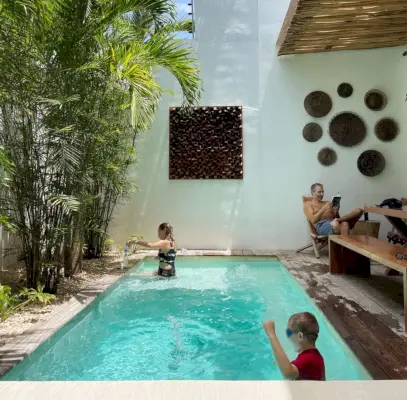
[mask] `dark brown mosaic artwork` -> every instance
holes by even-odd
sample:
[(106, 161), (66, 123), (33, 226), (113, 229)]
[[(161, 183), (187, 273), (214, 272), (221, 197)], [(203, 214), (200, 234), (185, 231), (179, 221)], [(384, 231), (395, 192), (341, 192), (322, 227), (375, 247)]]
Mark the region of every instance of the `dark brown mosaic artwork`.
[(323, 132), (321, 127), (319, 124), (311, 122), (306, 125), (303, 129), (303, 136), (306, 141), (311, 142), (315, 142), (319, 140), (322, 136)]
[(334, 142), (341, 146), (346, 147), (351, 147), (355, 146), (359, 144), (365, 139), (366, 133), (366, 128), (365, 124), (361, 118), (357, 115), (353, 113), (349, 112), (344, 112), (339, 114), (338, 114), (331, 120), (329, 128), (329, 133)]
[(321, 165), (326, 166), (330, 166), (334, 164), (337, 160), (337, 154), (334, 149), (328, 148), (324, 148), (319, 151), (318, 156), (318, 160)]
[(390, 118), (383, 118), (376, 123), (375, 128), (375, 134), (378, 139), (384, 142), (389, 142), (395, 139), (397, 136), (399, 132), (399, 128), (398, 123), (394, 120)]
[(332, 101), (329, 95), (324, 92), (320, 91), (314, 91), (307, 95), (304, 101), (304, 105), (305, 109), (310, 116), (315, 117), (323, 117), (327, 115), (331, 111), (332, 107)]
[(379, 152), (375, 150), (367, 150), (360, 155), (357, 162), (357, 166), (360, 172), (364, 175), (368, 177), (374, 177), (380, 174), (385, 168), (386, 162), (384, 156)]
[(366, 93), (364, 101), (365, 101), (365, 104), (370, 110), (375, 111), (380, 111), (382, 110), (386, 107), (387, 103), (387, 97), (382, 91), (375, 89)]
[(353, 86), (348, 83), (341, 83), (338, 87), (337, 91), (340, 97), (344, 98), (348, 98), (349, 97), (353, 94)]
[(197, 107), (183, 113), (180, 108), (171, 108), (169, 118), (169, 179), (174, 180), (203, 179), (243, 179), (243, 108), (236, 106), (218, 106), (214, 107)]

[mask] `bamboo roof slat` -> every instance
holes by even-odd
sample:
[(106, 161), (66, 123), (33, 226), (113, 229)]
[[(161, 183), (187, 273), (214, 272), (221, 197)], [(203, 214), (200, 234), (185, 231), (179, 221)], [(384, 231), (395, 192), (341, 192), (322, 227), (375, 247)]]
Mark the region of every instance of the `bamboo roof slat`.
[(407, 44), (407, 0), (292, 0), (290, 5), (277, 42), (278, 54), (282, 55), (347, 50), (358, 50), (398, 46)]

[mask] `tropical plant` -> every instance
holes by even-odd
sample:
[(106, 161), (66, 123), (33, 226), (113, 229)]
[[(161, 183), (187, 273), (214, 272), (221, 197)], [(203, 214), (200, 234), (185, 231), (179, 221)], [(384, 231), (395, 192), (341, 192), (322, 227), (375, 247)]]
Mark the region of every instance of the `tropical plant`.
[(132, 234), (134, 235), (130, 236), (127, 243), (129, 248), (130, 254), (134, 254), (138, 252), (141, 248), (142, 247), (138, 245), (138, 242), (143, 239), (143, 236)]
[(0, 283), (0, 316), (2, 320), (6, 319), (8, 313), (10, 309), (14, 304), (15, 302), (15, 298), (12, 294), (11, 288), (9, 286), (1, 285)]
[(0, 153), (8, 161), (7, 184), (0, 192), (0, 213), (20, 237), (27, 271), (27, 284), (31, 289), (50, 280), (48, 272), (57, 270), (57, 276), (63, 269), (66, 276), (72, 275), (80, 268), (83, 254), (88, 257), (100, 257), (103, 252), (108, 226), (116, 206), (136, 189), (129, 179), (129, 171), (137, 163), (136, 136), (150, 127), (160, 98), (165, 91), (154, 78), (154, 72), (159, 68), (164, 68), (171, 72), (178, 81), (185, 97), (184, 106), (193, 105), (199, 98), (201, 84), (192, 51), (176, 38), (176, 32), (188, 26), (188, 22), (176, 22), (174, 2), (165, 0), (2, 0), (0, 10), (0, 142), (5, 151)]
[(50, 303), (57, 298), (54, 295), (44, 292), (44, 285), (38, 285), (37, 290), (30, 288), (31, 289), (26, 288), (22, 289), (19, 294), (13, 294), (11, 288), (0, 284), (0, 314), (1, 320), (4, 320), (14, 313), (18, 310), (32, 303), (36, 303), (46, 305)]
[(36, 290), (32, 288), (25, 288), (20, 291), (20, 297), (27, 300), (23, 303), (20, 304), (27, 304), (27, 302), (38, 303), (44, 305), (46, 305), (50, 303), (57, 298), (54, 295), (44, 292), (44, 285), (38, 285), (37, 290)]

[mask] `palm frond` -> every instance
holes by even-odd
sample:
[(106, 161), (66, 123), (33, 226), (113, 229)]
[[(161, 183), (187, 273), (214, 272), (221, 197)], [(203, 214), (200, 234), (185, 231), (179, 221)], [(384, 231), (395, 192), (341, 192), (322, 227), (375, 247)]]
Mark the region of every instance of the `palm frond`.
[(49, 201), (50, 204), (55, 207), (61, 207), (64, 213), (64, 214), (69, 215), (73, 213), (78, 212), (80, 207), (80, 203), (78, 199), (75, 197), (70, 195), (58, 194), (60, 195), (56, 195), (50, 196)]

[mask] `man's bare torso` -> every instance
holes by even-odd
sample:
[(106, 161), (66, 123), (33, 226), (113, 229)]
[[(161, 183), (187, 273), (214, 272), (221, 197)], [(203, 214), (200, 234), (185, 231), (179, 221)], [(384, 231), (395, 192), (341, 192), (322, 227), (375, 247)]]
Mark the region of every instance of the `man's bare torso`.
[[(335, 219), (335, 216), (333, 208), (329, 208), (328, 210), (324, 211), (324, 212), (321, 217), (320, 221)], [(318, 212), (325, 204), (327, 202), (321, 202), (323, 201), (318, 202), (318, 203), (314, 201), (309, 201), (310, 204), (314, 214)]]

